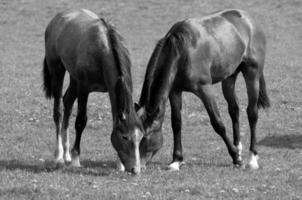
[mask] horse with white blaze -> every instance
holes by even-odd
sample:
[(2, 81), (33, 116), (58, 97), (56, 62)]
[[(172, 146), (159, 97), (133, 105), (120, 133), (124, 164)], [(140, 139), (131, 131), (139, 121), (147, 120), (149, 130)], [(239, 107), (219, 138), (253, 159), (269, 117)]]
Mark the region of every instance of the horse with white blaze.
[[(89, 10), (83, 9), (82, 10), (70, 11), (60, 13), (55, 16), (48, 25), (45, 32), (45, 56), (43, 72), (44, 76), (44, 90), (47, 98), (54, 98), (53, 116), (56, 128), (56, 141), (55, 162), (61, 164), (69, 162), (74, 166), (80, 166), (80, 144), (82, 133), (86, 125), (87, 119), (87, 106), (88, 96), (90, 92), (108, 92), (111, 105), (113, 124), (113, 128), (111, 136), (111, 141), (118, 154), (121, 161), (126, 170), (136, 174), (140, 173), (140, 165), (139, 144), (144, 132), (141, 121), (134, 109), (134, 105), (132, 97), (132, 89), (131, 64), (127, 48), (124, 46), (122, 37), (113, 26)], [(73, 105), (77, 98), (78, 103), (78, 107), (75, 125), (76, 135), (75, 142), (70, 155), (69, 146), (69, 136), (68, 127)], [(62, 89), (66, 70), (70, 76), (70, 82), (63, 98), (64, 114), (62, 118), (61, 113)]]

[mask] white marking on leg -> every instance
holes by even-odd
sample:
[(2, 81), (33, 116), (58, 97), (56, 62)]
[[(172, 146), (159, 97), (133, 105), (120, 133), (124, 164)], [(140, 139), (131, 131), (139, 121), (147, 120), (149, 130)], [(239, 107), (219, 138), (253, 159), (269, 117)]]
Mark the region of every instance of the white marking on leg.
[(254, 153), (250, 152), (250, 160), (248, 166), (249, 168), (254, 170), (259, 169), (258, 160), (259, 159), (257, 154), (256, 156)]
[(81, 167), (80, 161), (80, 157), (79, 156), (76, 152), (72, 152), (72, 157), (71, 166), (76, 167)]
[(64, 150), (64, 158), (65, 162), (71, 162), (70, 149), (69, 134), (69, 128), (65, 129), (62, 129), (63, 146)]
[[(57, 141), (56, 145), (55, 158), (55, 163), (60, 163), (60, 164), (64, 163), (63, 154), (64, 152), (62, 142), (62, 137), (60, 133), (60, 131), (58, 135), (57, 133)], [(59, 127), (56, 128), (59, 129)]]
[(177, 162), (173, 162), (168, 166), (169, 170), (174, 171), (179, 171), (180, 169), (180, 167), (182, 163), (179, 161), (175, 161)]
[(239, 142), (237, 146), (238, 151), (239, 155), (239, 159), (241, 162), (242, 158), (242, 154), (243, 146), (241, 142)]

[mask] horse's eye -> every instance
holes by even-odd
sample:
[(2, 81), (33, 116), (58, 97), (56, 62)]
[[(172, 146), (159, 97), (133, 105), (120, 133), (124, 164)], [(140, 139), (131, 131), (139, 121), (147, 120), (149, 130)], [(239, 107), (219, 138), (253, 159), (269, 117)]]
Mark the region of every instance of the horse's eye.
[(125, 121), (126, 119), (126, 115), (123, 113), (122, 112), (119, 116), (119, 118), (121, 121)]
[(122, 135), (122, 139), (128, 141), (130, 140), (130, 137), (126, 135)]

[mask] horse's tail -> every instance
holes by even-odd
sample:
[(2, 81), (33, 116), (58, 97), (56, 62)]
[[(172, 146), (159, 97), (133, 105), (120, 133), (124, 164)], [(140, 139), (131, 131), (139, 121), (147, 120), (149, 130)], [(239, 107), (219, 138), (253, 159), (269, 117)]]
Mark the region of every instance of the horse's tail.
[(258, 104), (258, 108), (261, 108), (262, 106), (263, 109), (271, 107), (270, 106), (270, 102), (269, 98), (267, 94), (266, 85), (263, 73), (263, 71), (260, 76), (259, 85), (260, 83), (259, 90), (259, 96), (257, 106)]
[(51, 77), (47, 63), (46, 58), (44, 58), (43, 67), (43, 88), (45, 95), (46, 98), (49, 99), (52, 97), (53, 97), (51, 85)]

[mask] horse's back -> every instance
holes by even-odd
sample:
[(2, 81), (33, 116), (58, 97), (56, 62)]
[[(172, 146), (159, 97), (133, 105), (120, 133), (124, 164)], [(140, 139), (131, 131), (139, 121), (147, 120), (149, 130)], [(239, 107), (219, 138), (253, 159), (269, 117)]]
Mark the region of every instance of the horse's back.
[(241, 37), (245, 42), (247, 47), (246, 48), (245, 56), (248, 57), (252, 57), (255, 55), (250, 55), (254, 52), (259, 52), (263, 54), (266, 52), (262, 52), (259, 51), (264, 51), (265, 50), (266, 42), (265, 35), (263, 30), (253, 19), (246, 11), (240, 10), (228, 10), (224, 12), (221, 12), (221, 16), (222, 16), (235, 26), (238, 32), (240, 33)]
[(218, 12), (203, 18), (192, 18), (183, 22), (196, 32), (197, 42), (196, 46), (189, 48), (189, 55), (191, 62), (191, 67), (187, 73), (194, 79), (198, 79), (199, 82), (209, 83), (210, 82), (214, 83), (222, 80), (231, 75), (237, 69), (239, 65), (245, 58), (250, 56), (251, 49), (255, 48), (251, 45), (263, 45), (258, 41), (263, 41), (262, 38), (258, 39), (252, 38), (257, 34), (261, 36), (262, 30), (255, 26), (246, 13), (246, 12), (239, 10), (229, 10)]
[[(63, 52), (67, 52), (71, 55), (76, 56), (77, 50), (81, 47), (81, 54), (89, 47), (90, 49), (102, 46), (102, 49), (109, 49), (108, 41), (107, 36), (107, 28), (102, 22), (99, 17), (90, 11), (83, 9), (75, 11), (68, 12), (64, 12), (57, 14), (49, 24), (46, 30), (45, 34), (46, 46), (49, 50), (56, 50), (58, 54), (63, 54)], [(56, 48), (49, 48), (47, 47), (48, 43), (51, 47), (52, 46)]]
[[(81, 10), (67, 12), (63, 12), (56, 15), (46, 28), (45, 36), (46, 54), (47, 59), (55, 62), (58, 60), (63, 64), (65, 68), (75, 79), (86, 82), (86, 84), (97, 84), (97, 82), (102, 82), (101, 85), (103, 85), (103, 71), (102, 66), (112, 64), (114, 63), (110, 63), (112, 55), (110, 50), (109, 41), (107, 34), (107, 28), (103, 21), (95, 14), (87, 10), (83, 9)], [(84, 81), (84, 77), (86, 77)]]

